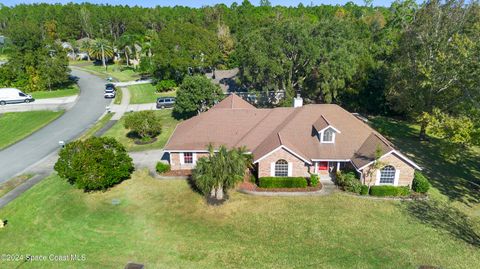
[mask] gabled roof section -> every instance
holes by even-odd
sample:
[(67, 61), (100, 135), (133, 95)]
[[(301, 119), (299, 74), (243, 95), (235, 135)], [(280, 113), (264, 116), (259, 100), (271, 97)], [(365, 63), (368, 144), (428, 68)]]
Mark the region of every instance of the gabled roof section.
[(255, 109), (255, 107), (237, 95), (233, 93), (211, 108), (214, 109)]
[(377, 148), (381, 150), (381, 155), (383, 156), (388, 153), (395, 150), (394, 146), (382, 136), (376, 132), (372, 132), (359, 149), (354, 154), (352, 161), (355, 166), (360, 169), (367, 165), (375, 160)]
[(326, 118), (324, 115), (320, 115), (320, 117), (314, 122), (313, 126), (317, 131), (319, 133), (329, 128), (333, 129), (335, 132), (340, 133), (341, 133), (340, 131), (330, 124), (330, 123)]

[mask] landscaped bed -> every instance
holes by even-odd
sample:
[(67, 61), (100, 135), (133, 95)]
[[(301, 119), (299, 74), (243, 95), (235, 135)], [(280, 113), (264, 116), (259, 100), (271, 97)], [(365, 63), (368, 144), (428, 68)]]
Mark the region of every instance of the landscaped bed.
[(103, 136), (108, 136), (116, 138), (117, 140), (125, 146), (127, 150), (132, 151), (139, 151), (143, 150), (163, 148), (168, 139), (175, 128), (178, 121), (172, 117), (172, 110), (157, 110), (153, 112), (160, 118), (160, 122), (162, 126), (162, 130), (160, 134), (154, 142), (142, 145), (135, 143), (138, 138), (136, 137), (132, 137), (129, 130), (124, 127), (125, 116), (121, 119), (109, 130)]

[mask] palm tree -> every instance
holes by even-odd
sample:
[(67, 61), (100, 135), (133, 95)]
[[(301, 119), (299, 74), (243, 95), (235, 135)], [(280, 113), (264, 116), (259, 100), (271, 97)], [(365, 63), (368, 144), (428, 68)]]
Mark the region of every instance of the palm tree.
[(91, 45), (89, 49), (89, 54), (93, 57), (97, 59), (102, 59), (102, 63), (105, 69), (107, 71), (106, 58), (112, 58), (114, 55), (114, 51), (112, 46), (111, 46), (107, 40), (103, 39), (96, 39)]
[(87, 56), (87, 60), (90, 61), (91, 61), (90, 56), (89, 49), (90, 51), (91, 44), (90, 40), (84, 40), (79, 44), (80, 49), (84, 52), (86, 52)]
[(193, 178), (197, 186), (204, 194), (219, 200), (224, 200), (224, 192), (234, 187), (237, 183), (243, 179), (246, 170), (248, 166), (248, 159), (245, 148), (237, 148), (229, 150), (224, 146), (221, 146), (217, 152), (214, 152), (213, 146), (209, 144), (209, 156), (199, 159), (193, 172)]

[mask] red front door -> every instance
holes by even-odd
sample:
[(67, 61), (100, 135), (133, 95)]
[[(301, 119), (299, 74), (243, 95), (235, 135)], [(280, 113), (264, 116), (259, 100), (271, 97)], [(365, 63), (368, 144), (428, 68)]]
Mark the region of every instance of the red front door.
[(318, 164), (317, 162), (318, 170), (319, 171), (324, 171), (328, 170), (328, 162), (319, 162)]

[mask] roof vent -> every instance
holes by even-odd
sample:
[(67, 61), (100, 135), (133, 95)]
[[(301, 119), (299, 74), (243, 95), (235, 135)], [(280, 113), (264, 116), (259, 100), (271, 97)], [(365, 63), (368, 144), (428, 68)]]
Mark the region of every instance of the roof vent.
[(297, 94), (297, 98), (296, 96), (293, 101), (293, 107), (295, 108), (304, 106), (303, 105), (303, 98), (299, 95), (301, 94)]

